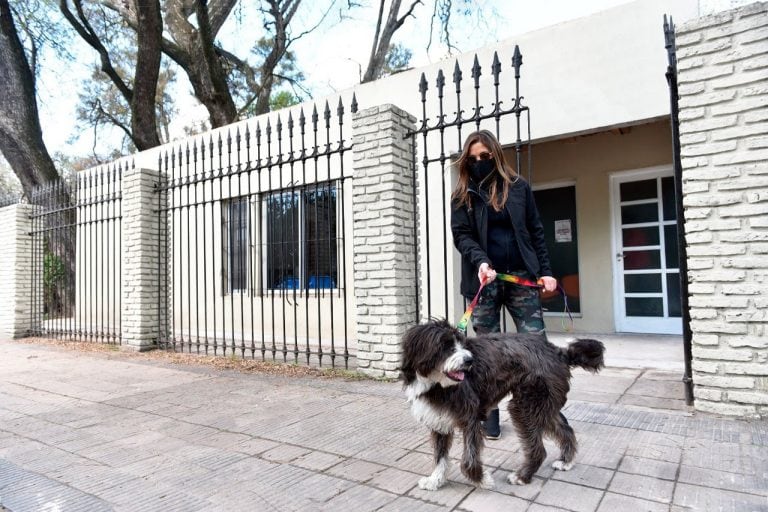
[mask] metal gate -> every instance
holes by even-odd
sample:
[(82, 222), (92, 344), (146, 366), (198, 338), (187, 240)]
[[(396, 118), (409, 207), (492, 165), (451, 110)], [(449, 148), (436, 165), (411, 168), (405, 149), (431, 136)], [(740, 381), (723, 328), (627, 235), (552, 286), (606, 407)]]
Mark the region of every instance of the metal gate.
[[(345, 171), (351, 164), (351, 145), (344, 137), (345, 109), (340, 99), (334, 116), (327, 101), (321, 113), (314, 107), (308, 118), (302, 109), (270, 115), (265, 124), (247, 122), (220, 130), (161, 154), (158, 166), (165, 181), (158, 185), (159, 222), (166, 224), (166, 237), (158, 260), (168, 264), (161, 286), (161, 346), (172, 350), (315, 365), (348, 367), (355, 350), (349, 338), (355, 328), (347, 283), (351, 281), (351, 248), (347, 243), (347, 227), (351, 228), (351, 184)], [(353, 97), (351, 112), (357, 112), (356, 101)]]
[[(417, 140), (417, 160), (414, 164), (414, 198), (418, 214), (415, 241), (418, 251), (416, 271), (419, 301), (416, 322), (432, 317), (444, 317), (455, 322), (464, 311), (465, 303), (458, 291), (460, 268), (458, 254), (453, 248), (449, 217), (450, 213), (449, 199), (456, 181), (457, 172), (451, 164), (460, 154), (465, 136), (474, 130), (489, 129), (495, 133), (505, 151), (513, 151), (515, 170), (530, 182), (531, 176), (530, 123), (529, 108), (523, 104), (520, 88), (520, 72), (523, 61), (519, 48), (515, 46), (509, 64), (515, 75), (511, 76), (504, 72), (508, 67), (499, 59), (498, 52), (494, 52), (487, 78), (476, 54), (471, 69), (471, 87), (466, 87), (462, 69), (456, 60), (452, 75), (453, 89), (446, 92), (446, 76), (441, 68), (435, 76), (435, 94), (429, 94), (430, 88), (426, 75), (422, 73), (419, 85), (422, 108), (418, 129), (408, 134)], [(502, 78), (508, 76), (512, 79), (502, 84)], [(507, 325), (505, 317), (501, 329)]]
[(670, 118), (672, 138), (675, 199), (678, 237), (677, 241), (678, 263), (680, 282), (681, 306), (683, 329), (684, 360), (685, 368), (683, 378), (685, 385), (685, 397), (687, 405), (692, 405), (694, 400), (693, 391), (692, 368), (692, 333), (690, 325), (690, 310), (688, 305), (687, 254), (687, 247), (685, 241), (685, 231), (682, 182), (681, 148), (679, 130), (679, 118), (676, 47), (675, 40), (675, 26), (673, 20), (665, 15), (663, 25), (668, 61), (666, 76), (670, 94)]
[(31, 271), (32, 317), (29, 335), (117, 344), (121, 342), (120, 316), (121, 284), (121, 191), (123, 168), (128, 164), (118, 163), (107, 167), (90, 169), (76, 174), (71, 180), (62, 180), (42, 186), (32, 193), (29, 199), (33, 206), (31, 235), (32, 239)]

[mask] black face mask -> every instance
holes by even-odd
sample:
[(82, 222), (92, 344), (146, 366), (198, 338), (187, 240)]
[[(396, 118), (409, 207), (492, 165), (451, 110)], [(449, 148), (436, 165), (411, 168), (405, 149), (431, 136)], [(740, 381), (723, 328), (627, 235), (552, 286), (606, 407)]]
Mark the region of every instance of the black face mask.
[(483, 182), (487, 177), (493, 173), (496, 167), (494, 159), (488, 159), (486, 160), (481, 160), (469, 163), (470, 172), (473, 179), (478, 184)]

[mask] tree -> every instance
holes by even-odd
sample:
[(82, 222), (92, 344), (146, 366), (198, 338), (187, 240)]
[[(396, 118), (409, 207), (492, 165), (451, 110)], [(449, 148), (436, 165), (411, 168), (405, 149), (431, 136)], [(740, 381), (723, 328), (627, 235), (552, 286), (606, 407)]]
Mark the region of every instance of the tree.
[(365, 72), (363, 76), (362, 83), (366, 83), (375, 80), (381, 76), (389, 53), (392, 47), (391, 40), (395, 33), (404, 23), (409, 16), (413, 16), (413, 12), (416, 6), (423, 2), (420, 0), (416, 0), (412, 2), (404, 14), (400, 17), (401, 0), (392, 0), (385, 21), (384, 14), (385, 0), (380, 0), (378, 14), (369, 61)]
[[(273, 88), (283, 82), (298, 84), (301, 79), (300, 73), (280, 74), (281, 64), (290, 58), (289, 47), (294, 41), (312, 31), (322, 20), (315, 26), (293, 37), (289, 33), (289, 27), (300, 5), (302, 0), (262, 0), (265, 7), (259, 8), (268, 36), (257, 39), (250, 54), (260, 59), (260, 64), (254, 64), (246, 58), (239, 57), (216, 42), (217, 35), (238, 1), (236, 0), (166, 0), (165, 5), (165, 26), (168, 36), (161, 38), (162, 51), (184, 70), (190, 81), (195, 97), (207, 108), (211, 127), (220, 127), (236, 121), (242, 113), (262, 114), (269, 111), (269, 103)], [(99, 0), (101, 4), (120, 14), (129, 27), (138, 31), (138, 24), (134, 11), (124, 2), (116, 0)], [(326, 16), (336, 1), (332, 0), (330, 6), (322, 18)]]
[[(28, 59), (16, 28), (12, 11), (7, 0), (0, 0), (0, 78), (0, 150), (21, 182), (24, 192), (29, 196), (38, 185), (50, 182), (58, 178), (58, 173), (43, 141), (36, 98), (35, 74)], [(34, 64), (37, 59), (37, 46), (31, 45), (31, 59)]]
[[(417, 4), (423, 4), (422, 0), (416, 0), (412, 1), (406, 11), (400, 16), (402, 0), (392, 0), (385, 18), (385, 6), (386, 0), (379, 0), (378, 15), (368, 64), (362, 79), (362, 83), (370, 82), (388, 74), (405, 69), (411, 57), (411, 51), (399, 44), (393, 44), (392, 40), (397, 30), (401, 28), (409, 17), (416, 19), (415, 10)], [(483, 10), (482, 3), (470, 0), (434, 0), (432, 17), (430, 24), (430, 38), (427, 48), (431, 47), (433, 30), (437, 27), (440, 32), (440, 39), (446, 46), (449, 53), (455, 48), (451, 42), (450, 27), (452, 16), (456, 14), (464, 17), (479, 13)]]
[(130, 107), (130, 127), (129, 136), (138, 150), (150, 149), (160, 144), (157, 129), (155, 104), (161, 56), (161, 43), (163, 26), (159, 0), (143, 0), (125, 3), (128, 9), (132, 9), (136, 22), (136, 55), (132, 81), (127, 81), (116, 68), (109, 50), (105, 44), (105, 35), (99, 33), (91, 18), (108, 27), (110, 23), (109, 17), (105, 16), (103, 10), (97, 8), (94, 13), (84, 10), (82, 0), (71, 0), (75, 9), (75, 14), (69, 9), (69, 0), (60, 0), (60, 8), (63, 15), (81, 37), (85, 41), (98, 52), (101, 63), (101, 71), (107, 75)]
[[(94, 146), (92, 152), (97, 164), (106, 162), (103, 157), (114, 158), (96, 151), (96, 144), (106, 128), (115, 128), (124, 134), (120, 152), (124, 154), (133, 152), (137, 149), (133, 141), (130, 106), (111, 81), (97, 66), (93, 70), (89, 80), (84, 80), (79, 93), (79, 105), (77, 109), (78, 127), (80, 131), (92, 130), (94, 134)], [(160, 143), (170, 142), (169, 126), (176, 112), (174, 100), (168, 89), (175, 80), (175, 74), (166, 59), (161, 64), (155, 100), (157, 137)], [(115, 66), (120, 74), (124, 74), (123, 63), (131, 66), (135, 59), (134, 50), (129, 48), (114, 53)]]

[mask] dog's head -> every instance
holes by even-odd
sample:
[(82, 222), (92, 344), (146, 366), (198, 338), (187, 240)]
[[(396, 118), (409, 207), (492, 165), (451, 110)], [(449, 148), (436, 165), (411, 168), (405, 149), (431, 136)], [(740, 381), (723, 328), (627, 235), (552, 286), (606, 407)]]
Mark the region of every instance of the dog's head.
[(472, 362), (472, 353), (464, 347), (465, 336), (445, 320), (430, 320), (428, 323), (417, 325), (409, 329), (402, 338), (403, 356), (403, 363), (401, 368), (406, 386), (412, 383), (419, 376), (441, 386), (446, 387), (457, 385), (465, 379), (465, 372), (469, 370)]

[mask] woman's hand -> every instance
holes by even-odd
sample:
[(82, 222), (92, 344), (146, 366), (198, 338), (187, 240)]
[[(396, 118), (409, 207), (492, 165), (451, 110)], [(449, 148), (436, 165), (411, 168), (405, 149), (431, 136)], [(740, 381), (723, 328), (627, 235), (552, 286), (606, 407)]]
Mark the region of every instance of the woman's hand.
[(557, 280), (550, 276), (541, 276), (540, 280), (544, 287), (544, 291), (550, 292), (556, 290), (557, 284)]
[(492, 269), (488, 263), (482, 263), (479, 268), (478, 273), (478, 279), (482, 285), (487, 284), (493, 281), (496, 277), (496, 271)]

